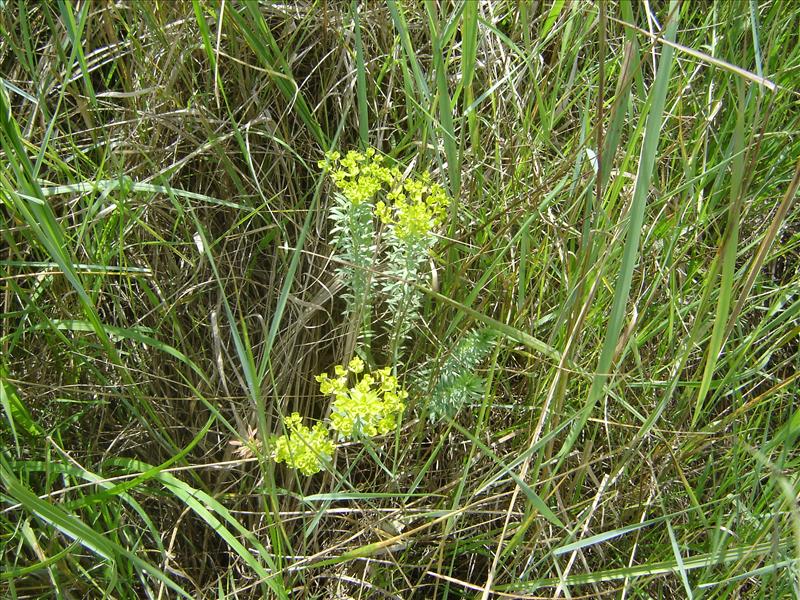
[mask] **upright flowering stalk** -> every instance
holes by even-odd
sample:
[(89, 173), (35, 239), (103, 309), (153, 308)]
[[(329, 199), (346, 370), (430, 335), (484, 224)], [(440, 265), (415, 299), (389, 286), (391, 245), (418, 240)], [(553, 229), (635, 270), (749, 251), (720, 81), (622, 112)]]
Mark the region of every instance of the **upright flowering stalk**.
[(372, 302), (372, 271), (376, 260), (375, 229), (373, 221), (373, 205), (375, 197), (382, 189), (391, 187), (401, 176), (399, 170), (383, 166), (382, 156), (376, 154), (374, 149), (369, 149), (364, 153), (350, 151), (343, 157), (337, 152), (329, 152), (319, 166), (330, 170), (330, 176), (338, 191), (335, 195), (335, 202), (330, 211), (330, 217), (334, 223), (333, 233), (335, 245), (342, 263), (337, 272), (344, 282), (348, 316), (355, 319), (358, 324), (360, 336), (366, 339), (371, 338)]
[[(436, 231), (442, 223), (448, 202), (443, 188), (432, 181), (428, 171), (420, 177), (404, 177), (398, 169), (384, 166), (382, 157), (370, 148), (365, 152), (350, 151), (343, 157), (337, 152), (328, 153), (319, 167), (328, 169), (337, 191), (330, 216), (334, 223), (334, 242), (342, 264), (337, 270), (346, 287), (347, 314), (357, 320), (361, 340), (368, 341), (371, 336), (372, 306), (373, 291), (377, 291), (373, 275), (379, 256), (387, 278), (381, 287), (388, 309), (387, 325), (389, 336), (389, 347), (395, 366), (403, 345), (414, 322), (418, 318), (421, 297), (415, 286), (421, 282), (421, 268), (436, 240)], [(380, 248), (376, 246), (374, 215), (383, 222), (386, 245)], [(369, 356), (369, 344), (364, 349)]]
[(431, 182), (429, 173), (425, 172), (420, 179), (410, 178), (398, 183), (386, 196), (393, 203), (391, 207), (382, 201), (377, 202), (375, 208), (377, 215), (386, 226), (386, 236), (389, 247), (388, 270), (390, 277), (383, 286), (390, 312), (388, 321), (391, 333), (390, 344), (393, 360), (397, 362), (401, 348), (414, 322), (419, 315), (421, 296), (415, 285), (421, 280), (421, 268), (437, 239), (436, 231), (444, 219), (448, 201), (442, 186)]

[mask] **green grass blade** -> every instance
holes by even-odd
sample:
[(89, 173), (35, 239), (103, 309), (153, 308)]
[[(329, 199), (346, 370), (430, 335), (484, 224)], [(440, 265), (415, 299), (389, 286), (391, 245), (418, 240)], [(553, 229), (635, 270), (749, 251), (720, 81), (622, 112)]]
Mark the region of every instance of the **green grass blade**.
[(317, 143), (324, 148), (328, 148), (330, 143), (321, 126), (308, 104), (307, 100), (295, 81), (291, 70), (257, 4), (253, 3), (245, 3), (243, 9), (247, 16), (232, 8), (226, 12), (234, 21), (255, 54), (266, 67), (276, 86), (290, 105), (295, 106), (301, 119)]
[(362, 148), (367, 148), (369, 144), (369, 120), (368, 105), (366, 83), (366, 71), (365, 56), (362, 37), (358, 3), (354, 0), (351, 6), (355, 38), (356, 56), (357, 80), (357, 89), (358, 117), (359, 135)]
[(75, 517), (67, 513), (57, 506), (40, 499), (15, 477), (4, 456), (0, 455), (0, 476), (9, 496), (19, 503), (26, 511), (30, 512), (102, 558), (113, 563), (121, 558), (125, 558), (184, 598), (193, 597), (161, 571), (136, 555), (115, 543)]
[[(444, 147), (447, 163), (449, 186), (451, 198), (459, 198), (461, 183), (461, 167), (459, 153), (459, 146), (454, 128), (454, 121), (453, 108), (450, 97), (448, 82), (449, 77), (446, 69), (443, 45), (443, 33), (434, 10), (430, 2), (426, 2), (433, 49), (433, 58), (436, 80), (440, 138)], [(455, 215), (454, 209), (450, 214)]]
[(563, 523), (547, 505), (544, 501), (532, 488), (513, 472), (513, 468), (507, 465), (487, 446), (480, 441), (469, 431), (462, 427), (457, 422), (451, 422), (451, 425), (474, 444), (487, 456), (503, 469), (503, 474), (511, 478), (522, 491), (525, 495), (533, 507), (537, 511), (552, 524), (560, 528), (565, 528)]
[(702, 414), (705, 399), (710, 387), (719, 355), (722, 350), (730, 305), (733, 291), (735, 266), (738, 250), (741, 204), (742, 206), (742, 183), (744, 176), (744, 93), (742, 85), (739, 81), (739, 102), (733, 140), (730, 194), (730, 206), (726, 231), (719, 253), (722, 258), (722, 273), (714, 323), (702, 378), (692, 417), (692, 427), (696, 426)]
[[(279, 598), (288, 598), (276, 566), (270, 554), (256, 536), (239, 522), (224, 505), (207, 493), (191, 486), (169, 473), (162, 471), (156, 472), (157, 468), (139, 461), (124, 459), (113, 459), (106, 463), (110, 466), (121, 467), (128, 471), (152, 474), (169, 492), (175, 495), (227, 543), (231, 548), (261, 579)], [(244, 539), (260, 554), (261, 560), (246, 547), (227, 526), (229, 526)], [(267, 569), (262, 563), (266, 563)]]
[(462, 79), (461, 84), (464, 91), (464, 97), (462, 107), (462, 116), (467, 118), (470, 140), (473, 153), (477, 154), (480, 148), (478, 120), (475, 110), (468, 110), (474, 103), (474, 72), (477, 61), (478, 17), (478, 10), (479, 6), (477, 2), (465, 2), (462, 20), (462, 54), (461, 61)]
[[(672, 66), (673, 48), (665, 44), (663, 48), (651, 94), (651, 106), (647, 118), (632, 202), (627, 221), (624, 225), (625, 239), (622, 262), (614, 287), (615, 293), (600, 356), (585, 405), (582, 409), (567, 442), (561, 447), (560, 456), (564, 457), (570, 452), (603, 392), (610, 375), (615, 351), (623, 325), (633, 273), (638, 258), (639, 244), (651, 178), (657, 154), (667, 90)], [(669, 10), (670, 18), (666, 25), (665, 40), (674, 41), (678, 25), (678, 2), (671, 0)]]
[(4, 365), (0, 364), (0, 403), (5, 413), (18, 455), (21, 451), (17, 428), (20, 427), (20, 433), (24, 433), (35, 438), (42, 435), (43, 431), (36, 421), (32, 417), (20, 398), (14, 386), (7, 380), (8, 376), (7, 370)]

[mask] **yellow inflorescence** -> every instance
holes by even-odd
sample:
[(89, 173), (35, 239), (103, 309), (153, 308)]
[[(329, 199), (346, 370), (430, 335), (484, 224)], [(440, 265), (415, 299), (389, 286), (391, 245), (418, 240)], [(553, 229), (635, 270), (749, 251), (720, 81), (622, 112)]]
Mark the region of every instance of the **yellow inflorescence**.
[(330, 169), (330, 176), (336, 186), (353, 205), (357, 205), (367, 202), (371, 202), (375, 195), (386, 187), (390, 189), (403, 177), (398, 168), (390, 168), (383, 166), (383, 157), (370, 148), (365, 153), (349, 150), (343, 158), (339, 152), (332, 152), (326, 153), (326, 158), (318, 163), (319, 167)]
[(335, 447), (334, 442), (330, 439), (327, 427), (321, 423), (317, 423), (313, 428), (309, 428), (302, 423), (302, 417), (296, 412), (283, 419), (289, 433), (278, 438), (275, 443), (273, 456), (276, 463), (285, 462), (290, 468), (294, 468), (308, 476), (312, 475), (324, 469), (325, 463), (330, 460)]
[(443, 188), (438, 184), (431, 181), (430, 174), (426, 171), (419, 178), (404, 177), (397, 167), (390, 168), (383, 166), (383, 157), (370, 147), (366, 152), (350, 151), (343, 156), (338, 152), (329, 152), (319, 166), (330, 170), (330, 175), (335, 185), (354, 206), (371, 201), (381, 192), (385, 192), (389, 204), (382, 200), (375, 202), (375, 213), (383, 223), (391, 226), (399, 240), (408, 241), (424, 238), (440, 226), (444, 219), (448, 200)]
[(326, 372), (316, 377), (322, 393), (335, 396), (330, 419), (331, 427), (336, 430), (340, 440), (386, 434), (395, 428), (398, 416), (405, 408), (404, 400), (408, 397), (408, 393), (398, 387), (397, 378), (392, 375), (389, 367), (379, 370), (372, 374), (366, 372), (354, 386), (348, 388), (348, 377), (350, 373), (358, 375), (364, 371), (364, 365), (360, 358), (354, 358), (346, 368), (340, 365), (335, 368), (335, 378), (330, 378)]
[(393, 206), (389, 207), (382, 201), (377, 202), (375, 210), (379, 218), (386, 224), (393, 226), (395, 234), (401, 240), (408, 241), (424, 238), (440, 226), (444, 219), (448, 202), (444, 189), (438, 184), (431, 182), (429, 173), (425, 172), (420, 179), (408, 178), (399, 186), (387, 194), (387, 199), (393, 202)]

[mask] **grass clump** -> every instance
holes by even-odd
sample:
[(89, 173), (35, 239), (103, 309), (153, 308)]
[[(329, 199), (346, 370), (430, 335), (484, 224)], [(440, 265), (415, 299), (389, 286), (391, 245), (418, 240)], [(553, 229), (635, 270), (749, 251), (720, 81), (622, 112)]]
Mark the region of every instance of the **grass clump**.
[(108, 3), (7, 0), (0, 11), (0, 592), (2, 598), (499, 598), (790, 598), (798, 595), (800, 541), (798, 428), (800, 289), (799, 8), (792, 2), (513, 2), (265, 2)]

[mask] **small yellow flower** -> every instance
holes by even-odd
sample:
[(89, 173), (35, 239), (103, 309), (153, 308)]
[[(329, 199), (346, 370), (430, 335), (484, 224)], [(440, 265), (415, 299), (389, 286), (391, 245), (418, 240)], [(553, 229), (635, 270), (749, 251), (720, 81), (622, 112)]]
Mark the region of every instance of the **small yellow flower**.
[(355, 389), (360, 390), (365, 393), (369, 391), (371, 387), (374, 382), (374, 378), (369, 374), (365, 374), (360, 381), (356, 384)]
[(313, 428), (309, 428), (302, 423), (302, 418), (299, 413), (295, 412), (283, 419), (288, 433), (278, 438), (275, 442), (273, 457), (276, 463), (285, 462), (288, 467), (296, 469), (305, 475), (310, 476), (324, 469), (326, 464), (330, 461), (335, 445), (329, 436), (327, 427), (321, 423), (314, 424)]
[[(405, 408), (404, 400), (409, 396), (405, 390), (398, 390), (398, 384), (389, 367), (370, 373), (364, 373), (354, 385), (348, 388), (344, 377), (333, 380), (326, 374), (317, 376), (322, 393), (335, 395), (330, 420), (331, 428), (336, 431), (340, 440), (352, 439), (386, 434), (395, 428), (398, 416)], [(359, 358), (349, 362), (348, 369), (352, 374), (361, 374), (364, 370), (363, 361)], [(345, 370), (343, 366), (337, 366), (333, 369), (337, 375)]]
[(384, 224), (388, 224), (392, 222), (392, 212), (390, 208), (382, 201), (378, 201), (375, 205), (375, 213), (378, 217)]
[(365, 366), (363, 361), (360, 357), (356, 356), (348, 363), (348, 368), (352, 373), (357, 374), (363, 372)]
[(430, 182), (430, 173), (426, 172), (419, 179), (409, 178), (399, 182), (387, 192), (386, 197), (393, 204), (390, 208), (383, 200), (375, 203), (375, 214), (385, 224), (391, 226), (398, 239), (404, 242), (413, 242), (430, 236), (436, 228), (440, 226), (444, 219), (448, 202), (444, 189), (440, 185)]

